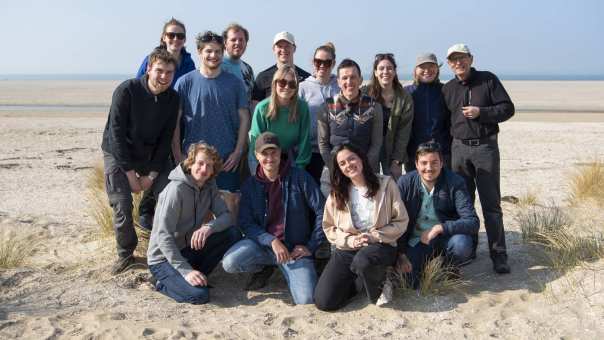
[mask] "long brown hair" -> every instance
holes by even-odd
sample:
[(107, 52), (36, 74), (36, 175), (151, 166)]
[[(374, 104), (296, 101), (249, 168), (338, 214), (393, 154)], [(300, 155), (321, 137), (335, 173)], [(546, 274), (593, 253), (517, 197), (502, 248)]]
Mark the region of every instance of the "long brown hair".
[(184, 23), (172, 17), (171, 19), (164, 24), (160, 38), (160, 46), (165, 47), (166, 47), (166, 43), (163, 40), (165, 34), (168, 27), (174, 25), (174, 26), (178, 26), (182, 28), (183, 32), (186, 36), (186, 29)]
[(375, 74), (378, 64), (383, 60), (387, 60), (393, 64), (394, 70), (393, 84), (393, 88), (395, 95), (401, 95), (404, 91), (402, 86), (398, 78), (397, 73), (397, 65), (394, 58), (393, 54), (389, 53), (380, 54), (376, 54), (372, 70), (372, 77), (369, 85), (368, 86), (368, 94), (375, 99), (381, 104), (383, 105), (384, 103), (381, 93), (382, 93), (382, 88)]
[(292, 123), (297, 121), (298, 116), (297, 109), (297, 93), (299, 85), (298, 82), (298, 78), (296, 73), (295, 68), (289, 65), (283, 65), (276, 71), (273, 77), (271, 87), (271, 94), (270, 101), (266, 115), (269, 120), (274, 120), (277, 118), (278, 110), (278, 106), (276, 86), (277, 81), (284, 78), (287, 74), (291, 74), (296, 84), (296, 88), (288, 106), (289, 112), (288, 122)]
[(343, 174), (337, 162), (337, 156), (342, 150), (347, 150), (357, 155), (361, 160), (363, 168), (362, 173), (368, 188), (367, 194), (367, 198), (373, 198), (379, 189), (379, 180), (372, 170), (367, 157), (361, 150), (352, 144), (346, 143), (338, 146), (335, 151), (332, 158), (331, 183), (331, 193), (335, 200), (337, 210), (344, 210), (349, 199), (349, 190), (352, 183), (351, 179)]

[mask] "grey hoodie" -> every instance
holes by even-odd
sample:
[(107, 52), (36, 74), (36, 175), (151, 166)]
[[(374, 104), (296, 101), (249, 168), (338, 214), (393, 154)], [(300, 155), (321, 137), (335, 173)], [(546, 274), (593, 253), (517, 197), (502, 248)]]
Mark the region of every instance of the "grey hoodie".
[(155, 213), (152, 230), (147, 253), (148, 266), (168, 261), (183, 277), (193, 270), (190, 264), (181, 254), (180, 250), (190, 245), (192, 233), (201, 227), (204, 219), (210, 211), (217, 217), (207, 223), (214, 233), (225, 230), (233, 224), (231, 215), (218, 189), (214, 180), (206, 182), (200, 189), (195, 183), (192, 177), (184, 172), (180, 164), (169, 175), (170, 182), (160, 194)]
[(330, 77), (329, 83), (324, 85), (319, 82), (315, 76), (311, 76), (299, 84), (299, 97), (305, 100), (308, 104), (311, 124), (310, 131), (310, 140), (312, 148), (312, 152), (319, 153), (318, 142), (317, 124), (318, 114), (325, 104), (326, 99), (336, 95), (341, 91), (338, 85), (336, 76), (332, 74)]

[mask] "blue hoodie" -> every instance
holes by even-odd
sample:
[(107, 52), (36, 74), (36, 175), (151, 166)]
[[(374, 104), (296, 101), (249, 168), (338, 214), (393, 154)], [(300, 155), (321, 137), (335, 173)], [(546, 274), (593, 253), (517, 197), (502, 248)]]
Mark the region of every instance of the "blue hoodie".
[[(177, 66), (175, 74), (171, 84), (171, 88), (174, 88), (176, 81), (182, 76), (187, 73), (196, 69), (195, 65), (191, 57), (190, 53), (187, 52), (184, 47), (181, 51), (182, 56), (180, 64)], [(141, 78), (146, 72), (148, 64), (149, 54), (144, 59), (138, 70), (136, 74), (136, 78)]]

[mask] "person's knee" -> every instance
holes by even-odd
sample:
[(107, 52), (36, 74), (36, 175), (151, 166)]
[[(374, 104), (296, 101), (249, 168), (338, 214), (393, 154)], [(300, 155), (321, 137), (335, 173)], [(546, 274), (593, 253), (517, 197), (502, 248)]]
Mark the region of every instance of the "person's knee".
[(447, 252), (449, 256), (453, 257), (456, 261), (463, 262), (469, 259), (471, 255), (473, 246), (472, 236), (468, 235), (463, 235), (459, 234), (457, 235), (453, 235), (450, 239), (447, 246)]
[(357, 254), (353, 259), (352, 264), (351, 262), (350, 268), (352, 272), (358, 274), (356, 275), (360, 275), (364, 273), (370, 268), (371, 264), (369, 260), (366, 256), (363, 256), (363, 254), (357, 253)]
[(338, 306), (332, 302), (329, 298), (321, 296), (323, 295), (321, 294), (315, 294), (314, 297), (314, 303), (316, 308), (322, 311), (333, 311), (338, 309)]
[(237, 253), (231, 253), (227, 252), (223, 258), (222, 261), (222, 266), (224, 271), (228, 273), (237, 273), (241, 272), (241, 268), (239, 264)]
[(192, 304), (204, 304), (208, 302), (209, 302), (209, 292), (208, 288), (204, 287), (194, 287), (196, 288), (183, 297), (183, 302), (189, 303)]

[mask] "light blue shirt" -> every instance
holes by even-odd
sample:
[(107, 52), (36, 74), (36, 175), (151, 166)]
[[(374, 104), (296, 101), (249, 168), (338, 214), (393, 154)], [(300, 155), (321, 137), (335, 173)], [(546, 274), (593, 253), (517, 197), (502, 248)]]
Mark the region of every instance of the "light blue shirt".
[(413, 235), (409, 238), (408, 245), (411, 246), (415, 246), (420, 242), (421, 234), (425, 231), (431, 229), (435, 225), (440, 223), (438, 218), (434, 206), (433, 199), (434, 187), (429, 193), (423, 183), (421, 184), (422, 196), (422, 201), (420, 211), (417, 217), (416, 224), (413, 230)]

